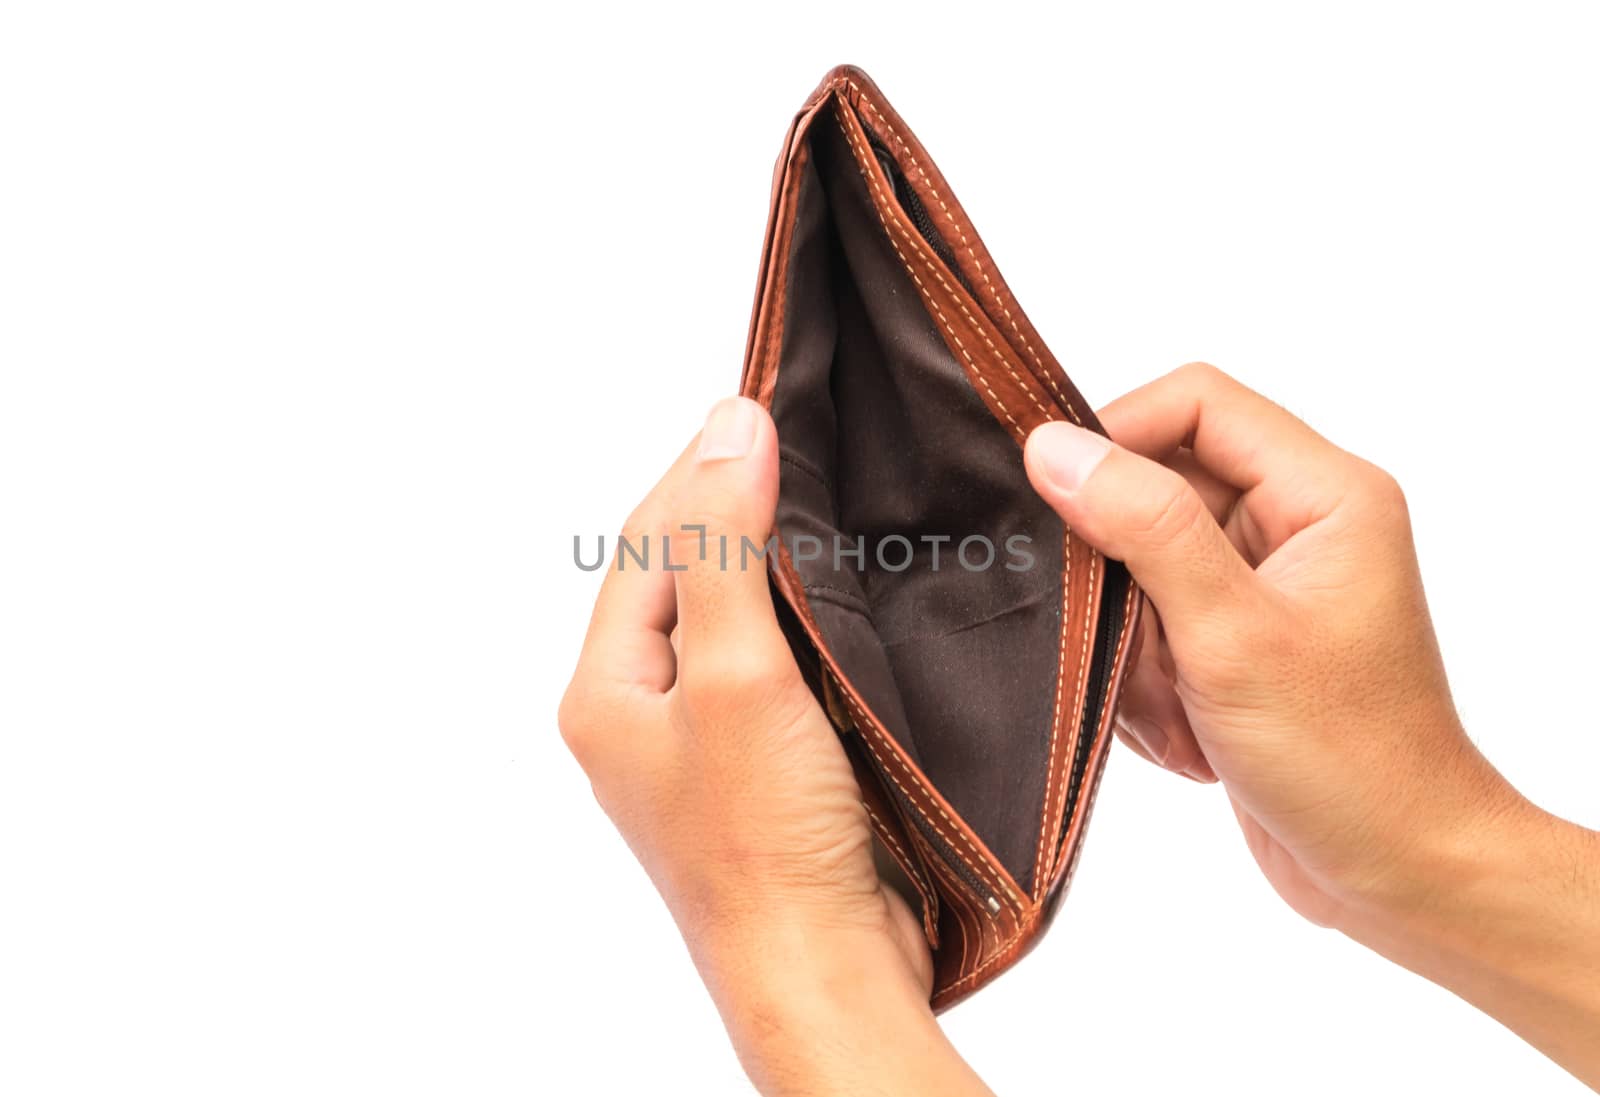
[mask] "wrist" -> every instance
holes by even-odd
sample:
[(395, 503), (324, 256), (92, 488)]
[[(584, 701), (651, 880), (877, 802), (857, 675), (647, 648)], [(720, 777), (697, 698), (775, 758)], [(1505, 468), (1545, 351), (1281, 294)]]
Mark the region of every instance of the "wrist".
[(829, 930), (775, 925), (737, 942), (722, 941), (699, 960), (738, 1055), (752, 1080), (764, 1094), (836, 1093), (874, 1087), (890, 1092), (922, 1092), (918, 1079), (943, 1078), (945, 1084), (969, 1073), (934, 1020), (926, 988), (896, 949), (884, 947), (883, 935), (854, 930)]
[(1600, 1005), (1593, 988), (1600, 983), (1600, 834), (1552, 816), (1514, 793), (1512, 799), (1430, 842), (1411, 900), (1360, 912), (1343, 929), (1348, 935), (1489, 1013), (1570, 1069), (1585, 1059), (1579, 1050), (1600, 1026)]
[(1482, 923), (1488, 906), (1500, 898), (1507, 880), (1532, 868), (1544, 856), (1550, 817), (1531, 804), (1474, 748), (1452, 714), (1424, 766), (1401, 765), (1386, 777), (1376, 801), (1354, 816), (1365, 821), (1355, 827), (1357, 856), (1347, 857), (1329, 892), (1337, 899), (1339, 914), (1332, 923), (1345, 934), (1372, 945), (1370, 938), (1401, 941), (1413, 938), (1434, 942), (1464, 936)]

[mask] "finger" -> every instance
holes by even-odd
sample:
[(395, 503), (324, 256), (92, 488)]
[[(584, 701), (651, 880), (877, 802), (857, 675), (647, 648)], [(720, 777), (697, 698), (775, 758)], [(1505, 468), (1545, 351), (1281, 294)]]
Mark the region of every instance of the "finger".
[(774, 614), (764, 554), (772, 529), (778, 489), (778, 448), (775, 428), (768, 414), (754, 401), (732, 397), (717, 404), (709, 416), (693, 460), (675, 492), (671, 566), (677, 594), (680, 684), (722, 682), (736, 686), (749, 677), (764, 678), (781, 671), (798, 674)]
[(1174, 687), (1175, 669), (1159, 616), (1150, 604), (1143, 606), (1141, 625), (1145, 638), (1118, 703), (1118, 730), (1126, 742), (1140, 744), (1142, 755), (1152, 762), (1201, 782), (1214, 781), (1215, 777), (1193, 730), (1186, 711)]
[(1195, 460), (1218, 479), (1243, 493), (1242, 502), (1272, 548), (1328, 513), (1343, 496), (1354, 459), (1290, 413), (1210, 365), (1187, 365), (1112, 402), (1099, 415), (1109, 434), (1125, 449), (1161, 461), (1183, 448), (1192, 451)]
[(1163, 460), (1164, 464), (1180, 474), (1197, 493), (1232, 545), (1253, 568), (1257, 566), (1278, 546), (1269, 540), (1256, 519), (1248, 500), (1260, 492), (1243, 493), (1205, 469), (1188, 449), (1180, 449)]
[(1127, 743), (1137, 743), (1143, 756), (1161, 767), (1207, 784), (1215, 779), (1170, 679), (1162, 668), (1155, 644), (1148, 643), (1125, 682), (1117, 714), (1117, 730)]
[(1137, 738), (1129, 733), (1120, 719), (1113, 719), (1113, 730), (1119, 740), (1127, 747), (1144, 760), (1159, 767), (1160, 763), (1156, 761)]
[(1152, 600), (1168, 633), (1178, 639), (1204, 622), (1222, 617), (1235, 621), (1260, 610), (1266, 595), (1252, 570), (1227, 539), (1197, 493), (1179, 473), (1117, 446), (1099, 434), (1059, 421), (1039, 426), (1027, 439), (1024, 461), (1033, 486), (1075, 532), (1111, 558), (1122, 560)]
[(1215, 520), (1220, 524), (1224, 522), (1242, 494), (1238, 489), (1222, 480), (1203, 466), (1189, 449), (1179, 449), (1164, 458), (1156, 458), (1182, 476), (1200, 497)]
[(1349, 456), (1283, 408), (1219, 370), (1204, 363), (1190, 363), (1115, 400), (1100, 412), (1101, 422), (1121, 446), (1157, 460), (1183, 447), (1193, 451), (1197, 459), (1217, 476), (1241, 490), (1250, 490), (1287, 465), (1336, 464)]
[(676, 656), (667, 638), (676, 623), (676, 593), (671, 574), (661, 567), (665, 541), (672, 528), (672, 495), (692, 461), (695, 443), (690, 444), (628, 519), (618, 537), (597, 599), (580, 659), (579, 674), (626, 686), (638, 686), (653, 692), (669, 690), (676, 677)]

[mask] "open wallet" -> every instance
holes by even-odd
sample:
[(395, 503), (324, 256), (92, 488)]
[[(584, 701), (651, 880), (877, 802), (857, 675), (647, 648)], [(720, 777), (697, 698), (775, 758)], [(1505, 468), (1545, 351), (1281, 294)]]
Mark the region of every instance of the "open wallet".
[(934, 958), (933, 1006), (943, 1009), (969, 995), (1018, 961), (1046, 929), (1072, 877), (1105, 761), (1119, 688), (1136, 651), (1141, 596), (1121, 564), (1106, 559), (1073, 534), (1033, 490), (1025, 474), (1021, 447), (1031, 429), (1055, 419), (1103, 430), (1012, 295), (966, 214), (923, 147), (864, 72), (847, 66), (830, 71), (791, 124), (777, 167), (740, 392), (768, 408), (778, 428), (781, 476), (774, 549), (767, 556), (775, 604), (802, 672), (835, 725), (855, 768), (883, 872), (919, 911)]

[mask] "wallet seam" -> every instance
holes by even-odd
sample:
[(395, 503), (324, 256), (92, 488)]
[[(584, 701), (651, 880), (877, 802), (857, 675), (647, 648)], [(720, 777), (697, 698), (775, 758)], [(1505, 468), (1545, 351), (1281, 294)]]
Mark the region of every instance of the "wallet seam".
[[(1136, 628), (1136, 623), (1130, 620), (1137, 597), (1137, 587), (1131, 584), (1124, 600), (1123, 626), (1111, 661), (1113, 681), (1125, 681), (1128, 671), (1120, 665), (1129, 640)], [(1080, 803), (1072, 819), (1066, 821), (1067, 831), (1064, 838), (1072, 838), (1071, 827), (1081, 819), (1087, 819), (1092, 810), (1103, 774), (1103, 766), (1094, 776), (1093, 785), (1080, 798)], [(1109, 725), (1114, 703), (1120, 697), (1114, 697), (1113, 691), (1108, 690), (1100, 711), (1097, 715), (1095, 733), (1088, 746), (1092, 752), (1103, 738), (1110, 734)], [(1052, 874), (1052, 887), (1058, 878), (1063, 886), (1069, 885), (1082, 844), (1080, 834), (1077, 846), (1063, 849), (1063, 855)]]
[(871, 621), (871, 605), (862, 597), (842, 588), (834, 587), (819, 583), (802, 583), (803, 589), (809, 594), (820, 592), (824, 592), (824, 601), (827, 594), (835, 595), (848, 604), (839, 607), (849, 611), (860, 613)]
[[(1085, 606), (1083, 638), (1069, 712), (1063, 713), (1064, 686), (1066, 677), (1067, 639), (1070, 625), (1072, 536), (1069, 531), (1063, 538), (1062, 619), (1055, 703), (1046, 773), (1046, 785), (1040, 820), (1033, 881), (1033, 894), (1036, 900), (1045, 893), (1047, 880), (1054, 865), (1055, 832), (1060, 824), (1052, 826), (1052, 822), (1065, 814), (1065, 803), (1057, 810), (1055, 789), (1057, 772), (1055, 762), (1058, 747), (1066, 724), (1065, 715), (1075, 714), (1080, 706), (1088, 658), (1091, 647), (1096, 574), (1094, 553), (1090, 554)], [(1075, 741), (1066, 764), (1069, 772), (1076, 759), (1078, 745)], [(1070, 781), (1062, 782), (1064, 788)]]
[(896, 254), (950, 336), (978, 379), (1017, 434), (1019, 441), (1025, 441), (1027, 433), (990, 384), (985, 371), (962, 341), (929, 286), (924, 282), (895, 239), (897, 231), (929, 273), (936, 279), (946, 294), (965, 318), (968, 333), (982, 339), (1009, 375), (1017, 389), (1022, 392), (1047, 422), (1056, 419), (1024, 382), (999, 349), (977, 323), (964, 303), (951, 287), (940, 270), (924, 253), (908, 229), (901, 225), (875, 177), (867, 166), (868, 157), (855, 133), (851, 129), (836, 99), (835, 117), (856, 155), (858, 170), (869, 185), (875, 211)]
[[(1056, 419), (978, 323), (959, 294), (953, 290), (939, 266), (933, 262), (903, 224), (866, 161), (860, 138), (850, 125), (839, 99), (835, 99), (835, 114), (839, 127), (856, 154), (858, 168), (871, 192), (875, 212), (898, 257), (981, 384), (985, 388), (1022, 441), (1027, 434), (988, 381), (987, 371), (962, 341), (931, 287), (922, 279), (895, 237), (896, 231), (963, 316), (969, 333), (981, 338), (1015, 384), (1047, 421)], [(1056, 700), (1050, 735), (1050, 757), (1040, 814), (1041, 820), (1030, 898), (1041, 894), (1040, 882), (1054, 865), (1045, 863), (1045, 849), (1054, 845), (1045, 839), (1045, 825), (1055, 814), (1054, 760), (1061, 734), (1060, 702), (1066, 668), (1066, 643), (1070, 625), (1070, 585), (1064, 577), (1063, 611), (1058, 650)], [(853, 81), (846, 81), (863, 104), (882, 120), (883, 116)], [(1092, 621), (1086, 614), (1085, 630), (1092, 641)], [(1064, 566), (1070, 559), (1070, 544), (1064, 541)], [(1063, 410), (1075, 420), (1080, 419), (1070, 405)], [(905, 148), (904, 140), (890, 128), (896, 142)], [(955, 220), (941, 197), (939, 201), (947, 216)], [(971, 252), (971, 244), (961, 232), (962, 243)], [(927, 183), (919, 163), (917, 169)]]
[(855, 82), (846, 78), (844, 82), (848, 84), (858, 98), (879, 121), (888, 134), (902, 149), (929, 192), (957, 233), (961, 246), (969, 255), (980, 278), (991, 293), (1009, 325), (1016, 334), (1060, 404), (1078, 425), (1082, 426), (1082, 420), (1060, 391), (1051, 373), (1021, 329), (967, 237), (965, 227), (949, 207), (918, 160), (913, 149), (900, 135), (888, 118), (879, 110)]
[[(844, 701), (855, 717), (864, 743), (883, 771), (957, 858), (999, 896), (1003, 896), (1020, 914), (1026, 901), (1019, 897), (1019, 889), (1005, 880), (963, 829), (963, 825), (950, 817), (933, 792), (878, 723), (869, 716), (855, 693), (855, 688), (833, 661), (831, 655), (819, 648), (819, 653), (834, 672)], [(804, 585), (780, 544), (780, 571), (789, 585), (804, 592)], [(817, 630), (815, 618), (803, 596), (797, 609), (812, 633)], [(911, 784), (909, 790), (892, 771), (890, 759)], [(945, 822), (944, 827), (929, 813), (929, 806)], [(961, 850), (961, 844), (971, 850), (976, 863)]]
[(899, 862), (917, 891), (924, 908), (923, 920), (925, 932), (932, 938), (937, 939), (937, 892), (931, 881), (924, 878), (924, 871), (911, 856), (887, 824), (864, 800), (862, 805), (876, 834)]
[[(960, 954), (956, 964), (958, 975), (967, 966), (968, 944), (972, 934), (972, 929), (967, 916), (966, 904), (953, 900), (947, 905), (956, 923), (957, 935), (960, 942)], [(947, 867), (941, 866), (933, 870), (943, 883), (945, 888), (952, 888), (949, 878), (955, 874)], [(937, 864), (937, 858), (931, 858), (930, 868)]]
[(981, 960), (970, 972), (965, 973), (942, 988), (941, 994), (946, 996), (974, 981), (993, 965), (1010, 956), (1011, 946), (1022, 940), (1026, 933), (1038, 924), (1031, 920), (1018, 926), (1015, 932), (997, 945), (995, 951)]
[[(977, 875), (993, 886), (998, 894), (1003, 894), (1020, 912), (1022, 907), (1013, 892), (999, 877), (988, 862), (938, 803), (931, 800), (921, 782), (917, 781), (908, 764), (890, 747), (888, 752), (917, 792), (922, 793), (942, 819), (954, 829), (960, 842), (968, 846), (977, 860), (977, 864), (959, 849), (913, 794), (885, 764), (885, 773), (925, 818), (945, 839), (955, 854)], [(866, 725), (868, 747), (881, 763), (885, 760), (871, 740), (883, 740), (884, 734), (867, 715), (854, 695), (853, 687), (846, 684), (843, 694), (847, 705), (861, 722)]]
[[(876, 212), (895, 252), (980, 381), (1021, 438), (1025, 439), (1026, 433), (989, 384), (984, 369), (961, 340), (929, 286), (919, 276), (894, 237), (896, 230), (964, 316), (969, 332), (982, 339), (1016, 385), (1048, 421), (1055, 418), (1007, 360), (1003, 351), (984, 333), (960, 296), (954, 291), (939, 268), (903, 226), (867, 163), (860, 143), (836, 100), (835, 116), (843, 133), (856, 153), (858, 169), (870, 187)], [(1061, 704), (1066, 665), (1066, 647), (1070, 624), (1070, 542), (1063, 540), (1063, 594), (1056, 691), (1040, 823), (1031, 891), (1032, 898), (1042, 894), (1040, 883), (1052, 866), (1045, 863), (1045, 850), (1055, 845), (1045, 837), (1046, 826), (1055, 814), (1054, 761), (1062, 731)], [(975, 253), (950, 209), (934, 188), (904, 141), (854, 81), (844, 80), (864, 105), (878, 118), (909, 157), (950, 221), (956, 225), (963, 246), (977, 263)], [(1092, 616), (1085, 614), (1085, 652), (1092, 639)], [(1086, 655), (1080, 656), (1079, 683), (1073, 688), (1075, 705)], [(998, 301), (998, 293), (979, 263), (980, 273)], [(1077, 413), (1068, 403), (1062, 410), (1081, 423)], [(1056, 388), (1057, 400), (1064, 399)]]
[(821, 472), (802, 460), (780, 450), (780, 462), (786, 464), (817, 482), (821, 486), (831, 491), (833, 486)]

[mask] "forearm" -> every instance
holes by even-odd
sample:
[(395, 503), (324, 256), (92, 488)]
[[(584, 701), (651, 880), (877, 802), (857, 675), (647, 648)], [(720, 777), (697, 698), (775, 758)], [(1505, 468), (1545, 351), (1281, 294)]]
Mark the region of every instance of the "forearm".
[(755, 1085), (768, 1097), (805, 1094), (882, 1095), (937, 1093), (956, 1095), (991, 1093), (945, 1038), (928, 1005), (927, 994), (907, 968), (884, 960), (880, 949), (852, 947), (847, 939), (818, 942), (812, 935), (777, 932), (756, 941), (720, 942), (698, 959), (741, 1060)]
[(1511, 807), (1436, 843), (1421, 899), (1409, 909), (1375, 912), (1346, 928), (1350, 935), (1485, 1011), (1592, 1087), (1600, 1089), (1600, 834), (1557, 818), (1517, 797)]

